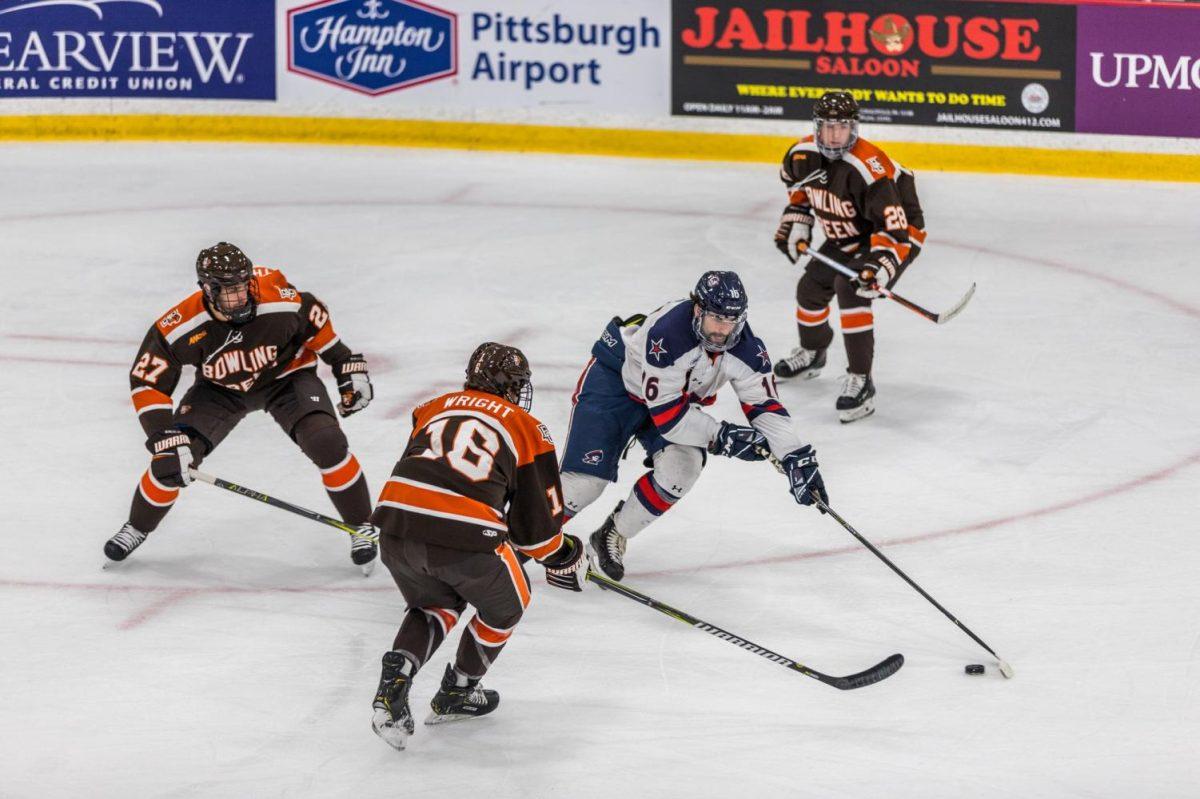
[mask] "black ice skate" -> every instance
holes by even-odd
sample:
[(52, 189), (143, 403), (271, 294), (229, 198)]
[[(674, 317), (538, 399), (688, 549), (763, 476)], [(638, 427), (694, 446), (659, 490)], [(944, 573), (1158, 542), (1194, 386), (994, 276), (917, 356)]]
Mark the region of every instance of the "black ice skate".
[(591, 561), (610, 579), (620, 581), (624, 576), (623, 556), (626, 550), (627, 539), (616, 531), (614, 519), (623, 506), (622, 500), (607, 518), (602, 526), (589, 537), (588, 546)]
[(123, 561), (128, 555), (145, 541), (149, 535), (134, 528), (131, 523), (126, 522), (116, 534), (104, 544), (104, 553), (109, 561), (118, 562)]
[(402, 654), (393, 651), (383, 654), (381, 679), (373, 705), (372, 727), (376, 734), (387, 743), (398, 750), (404, 750), (408, 738), (416, 727), (407, 701), (412, 679), (405, 672), (405, 667), (412, 665)]
[[(357, 526), (358, 536), (351, 536), (351, 557), (353, 562), (361, 567), (364, 575), (370, 575), (373, 571), (378, 553), (377, 542), (379, 532), (370, 522)], [(370, 536), (366, 538), (360, 536)]]
[(844, 378), (843, 390), (837, 400), (836, 405), (841, 423), (848, 423), (868, 417), (874, 413), (874, 404), (875, 388), (869, 375), (863, 375), (847, 372)]
[(775, 363), (773, 370), (776, 378), (789, 379), (795, 378), (810, 379), (817, 377), (821, 372), (826, 363), (826, 350), (809, 350), (802, 347), (796, 347), (789, 355)]
[(431, 725), (479, 717), (490, 713), (498, 707), (499, 701), (498, 691), (481, 688), (479, 679), (464, 678), (467, 685), (459, 685), (460, 679), (452, 665), (447, 664), (440, 689), (430, 702), (432, 711), (424, 723)]

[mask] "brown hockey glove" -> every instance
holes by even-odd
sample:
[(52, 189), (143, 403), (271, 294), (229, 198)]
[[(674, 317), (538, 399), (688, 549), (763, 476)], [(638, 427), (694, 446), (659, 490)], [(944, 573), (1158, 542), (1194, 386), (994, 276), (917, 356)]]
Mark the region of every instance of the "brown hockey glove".
[(373, 398), (373, 387), (370, 380), (365, 359), (361, 354), (353, 354), (345, 360), (332, 366), (341, 398), (337, 408), (340, 416), (346, 417), (367, 407)]
[(147, 439), (146, 445), (152, 456), (150, 471), (153, 479), (164, 486), (171, 488), (182, 488), (190, 484), (193, 480), (188, 470), (193, 464), (193, 459), (190, 439), (186, 433), (177, 428), (169, 428), (152, 435)]
[(883, 251), (875, 251), (851, 267), (858, 270), (858, 275), (853, 281), (856, 287), (856, 294), (866, 299), (878, 299), (881, 295), (879, 289), (886, 288), (894, 280), (899, 266), (892, 255)]
[(579, 538), (565, 533), (562, 547), (543, 561), (547, 583), (554, 587), (577, 592), (583, 591), (586, 585), (589, 562), (585, 555), (585, 550)]
[[(794, 263), (812, 241), (812, 227), (815, 221), (810, 209), (806, 206), (788, 205), (784, 210), (774, 238), (775, 246)], [(793, 245), (791, 238), (794, 231), (797, 234)]]

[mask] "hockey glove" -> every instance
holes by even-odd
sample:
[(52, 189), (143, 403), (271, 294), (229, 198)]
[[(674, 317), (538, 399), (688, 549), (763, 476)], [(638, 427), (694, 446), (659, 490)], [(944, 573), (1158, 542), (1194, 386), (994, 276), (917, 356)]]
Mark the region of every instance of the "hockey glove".
[(333, 366), (333, 371), (336, 378), (340, 396), (338, 411), (340, 416), (346, 417), (367, 407), (373, 398), (373, 389), (369, 376), (365, 359), (361, 354), (355, 354)]
[(749, 461), (759, 461), (765, 458), (764, 452), (769, 451), (766, 437), (752, 426), (738, 425), (727, 422), (721, 422), (720, 429), (708, 448), (709, 453)]
[(855, 265), (851, 268), (857, 268), (858, 276), (852, 280), (856, 287), (856, 294), (860, 297), (867, 299), (878, 299), (881, 295), (879, 289), (885, 288), (894, 280), (898, 267), (893, 256), (883, 251), (877, 251)]
[(790, 491), (798, 503), (805, 506), (814, 504), (813, 492), (817, 493), (823, 503), (828, 503), (828, 497), (813, 448), (809, 444), (789, 454), (783, 459), (782, 464), (790, 482)]
[[(811, 245), (812, 233), (812, 226), (815, 220), (809, 208), (795, 205), (788, 205), (781, 216), (781, 220), (774, 237), (776, 247), (794, 263), (798, 260), (798, 254)], [(791, 241), (793, 231), (797, 233), (794, 246)]]
[(545, 569), (547, 583), (554, 587), (577, 592), (582, 592), (586, 584), (589, 563), (580, 539), (572, 535), (566, 534), (561, 547), (543, 562)]
[(191, 442), (187, 434), (177, 428), (169, 428), (151, 435), (145, 444), (152, 455), (150, 471), (153, 478), (162, 485), (174, 488), (187, 487), (193, 480), (188, 470), (193, 464)]

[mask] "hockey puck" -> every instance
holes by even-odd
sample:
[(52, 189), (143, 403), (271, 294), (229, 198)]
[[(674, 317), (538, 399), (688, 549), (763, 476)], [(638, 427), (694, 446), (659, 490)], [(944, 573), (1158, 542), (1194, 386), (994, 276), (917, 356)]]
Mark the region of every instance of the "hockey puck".
[(985, 667), (981, 664), (970, 664), (965, 667), (965, 673), (972, 675), (979, 675), (985, 673)]

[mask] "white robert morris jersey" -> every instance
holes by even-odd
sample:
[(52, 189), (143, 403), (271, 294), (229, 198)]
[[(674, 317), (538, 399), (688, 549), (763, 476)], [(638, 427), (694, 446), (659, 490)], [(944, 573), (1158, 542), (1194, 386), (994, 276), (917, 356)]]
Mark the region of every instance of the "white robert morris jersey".
[(626, 350), (622, 376), (627, 392), (646, 403), (660, 434), (673, 443), (706, 448), (717, 434), (721, 423), (700, 408), (715, 401), (718, 390), (727, 384), (731, 384), (750, 423), (768, 438), (772, 452), (780, 459), (804, 445), (795, 432), (790, 417), (778, 397), (766, 348), (746, 324), (737, 345), (723, 353), (711, 353), (704, 349), (693, 330), (693, 301), (681, 300), (663, 306), (650, 314), (641, 326), (621, 328)]

